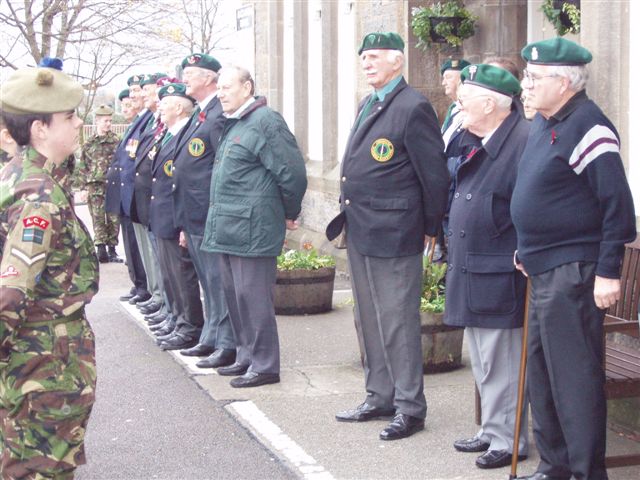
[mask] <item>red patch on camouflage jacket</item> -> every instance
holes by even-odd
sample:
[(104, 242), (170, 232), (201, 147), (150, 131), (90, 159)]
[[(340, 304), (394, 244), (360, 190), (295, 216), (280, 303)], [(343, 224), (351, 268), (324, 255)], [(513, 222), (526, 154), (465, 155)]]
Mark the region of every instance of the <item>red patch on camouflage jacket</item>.
[(19, 275), (19, 273), (16, 269), (16, 268), (11, 265), (9, 266), (8, 266), (6, 271), (0, 273), (0, 278), (5, 278)]
[(50, 222), (38, 216), (31, 216), (23, 219), (23, 225), (26, 227), (38, 227), (44, 230), (48, 228)]

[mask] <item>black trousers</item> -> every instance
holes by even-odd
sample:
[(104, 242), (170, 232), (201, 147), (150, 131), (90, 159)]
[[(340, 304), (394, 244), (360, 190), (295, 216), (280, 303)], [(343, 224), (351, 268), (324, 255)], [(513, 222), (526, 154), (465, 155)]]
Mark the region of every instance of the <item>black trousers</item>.
[(534, 436), (541, 459), (537, 470), (554, 478), (569, 479), (572, 475), (579, 480), (600, 480), (608, 478), (604, 464), (606, 433), (606, 402), (604, 390), (603, 351), (603, 329), (604, 311), (596, 307), (593, 295), (595, 272), (595, 263), (574, 262), (563, 265), (544, 273), (530, 276), (531, 283), (527, 369), (527, 384), (532, 413)]
[(120, 214), (120, 223), (123, 236), (123, 241), (127, 263), (128, 273), (138, 295), (148, 295), (146, 275), (137, 243), (131, 218)]

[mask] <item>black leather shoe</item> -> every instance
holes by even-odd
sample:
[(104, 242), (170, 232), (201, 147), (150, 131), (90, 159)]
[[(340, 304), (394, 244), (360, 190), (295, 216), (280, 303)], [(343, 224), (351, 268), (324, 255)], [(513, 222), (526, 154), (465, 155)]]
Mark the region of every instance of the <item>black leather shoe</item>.
[(136, 308), (141, 309), (139, 308), (144, 308), (154, 302), (153, 298), (152, 297), (147, 300), (142, 302), (138, 302), (136, 305)]
[(533, 474), (528, 476), (516, 477), (516, 480), (560, 480), (560, 477), (552, 477), (543, 473), (539, 472), (537, 472)]
[(362, 422), (370, 420), (393, 416), (395, 412), (394, 408), (389, 407), (389, 408), (378, 407), (370, 405), (365, 402), (355, 408), (339, 412), (335, 416), (336, 420), (342, 422)]
[(151, 295), (147, 293), (148, 294), (138, 294), (131, 298), (128, 302), (129, 304), (134, 305), (138, 303), (143, 302), (147, 300), (151, 297)]
[(389, 425), (380, 433), (379, 438), (382, 440), (395, 440), (408, 437), (419, 431), (423, 430), (425, 425), (425, 419), (415, 417), (400, 413), (396, 415)]
[(214, 368), (223, 367), (231, 365), (235, 362), (236, 356), (236, 349), (218, 349), (208, 357), (197, 362), (196, 366), (200, 368)]
[(149, 317), (145, 317), (149, 326), (152, 326), (160, 324), (166, 320), (167, 319), (167, 315), (157, 315), (159, 316)]
[(145, 307), (141, 307), (139, 310), (142, 314), (147, 315), (158, 312), (162, 307), (162, 304), (156, 303), (157, 302), (152, 302), (152, 303)]
[(122, 295), (119, 298), (120, 301), (128, 301), (135, 296), (136, 296), (136, 293), (134, 292), (129, 292), (128, 294)]
[(115, 249), (115, 246), (111, 245), (108, 248), (108, 250), (109, 262), (114, 263), (123, 263), (123, 260), (120, 258), (118, 256)]
[(268, 384), (280, 383), (280, 378), (279, 374), (265, 373), (260, 373), (251, 371), (253, 372), (247, 372), (243, 375), (230, 381), (230, 385), (235, 388), (240, 388), (255, 387)]
[(173, 332), (174, 328), (174, 327), (170, 325), (167, 325), (163, 327), (153, 332), (156, 337), (162, 337), (167, 335)]
[(187, 349), (193, 347), (198, 343), (198, 339), (186, 336), (179, 333), (177, 333), (166, 340), (163, 341), (160, 345), (161, 350), (178, 350)]
[(171, 320), (167, 318), (168, 319), (166, 319), (160, 323), (153, 325), (149, 325), (149, 330), (155, 334), (158, 330), (164, 329), (167, 330), (167, 329), (173, 331), (174, 327), (175, 329), (175, 324), (173, 324)]
[(461, 452), (481, 452), (485, 451), (489, 449), (490, 444), (477, 437), (471, 437), (473, 438), (458, 440), (453, 443), (455, 449)]
[(212, 354), (215, 350), (215, 348), (207, 345), (202, 344), (198, 344), (191, 348), (181, 351), (180, 354), (184, 356), (207, 356)]
[(248, 365), (242, 365), (237, 363), (233, 363), (232, 365), (227, 366), (218, 368), (217, 373), (222, 376), (235, 376), (244, 375), (248, 369)]
[[(488, 469), (499, 468), (511, 465), (512, 459), (512, 454), (506, 450), (489, 450), (477, 458), (475, 462), (477, 467), (483, 469)], [(523, 460), (528, 457), (525, 455), (518, 455), (518, 460)]]

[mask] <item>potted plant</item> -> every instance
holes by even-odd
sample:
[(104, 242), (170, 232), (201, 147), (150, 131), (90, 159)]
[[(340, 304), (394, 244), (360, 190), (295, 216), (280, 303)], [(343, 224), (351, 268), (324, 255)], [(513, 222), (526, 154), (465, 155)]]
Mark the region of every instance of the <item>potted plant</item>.
[(568, 33), (577, 34), (580, 32), (580, 22), (581, 18), (580, 5), (580, 0), (545, 0), (541, 7), (541, 10), (547, 19), (553, 26), (559, 36), (562, 36)]
[(432, 43), (442, 43), (457, 47), (461, 46), (464, 39), (471, 37), (475, 34), (475, 23), (479, 18), (471, 14), (460, 1), (451, 0), (444, 2), (438, 2), (430, 6), (413, 8), (411, 25), (413, 33), (419, 39), (417, 47), (424, 49), (430, 47)]
[(447, 269), (447, 263), (432, 263), (426, 255), (423, 261), (424, 269), (420, 311), (421, 323), (421, 333), (423, 356), (423, 372), (428, 373), (443, 372), (452, 370), (461, 366), (462, 348), (464, 328), (447, 326), (443, 322), (445, 299), (445, 286), (444, 282)]
[(335, 259), (330, 255), (319, 255), (310, 242), (304, 242), (302, 250), (284, 250), (277, 258), (277, 272), (274, 296), (275, 313), (281, 315), (296, 315), (321, 313), (331, 310), (335, 275)]

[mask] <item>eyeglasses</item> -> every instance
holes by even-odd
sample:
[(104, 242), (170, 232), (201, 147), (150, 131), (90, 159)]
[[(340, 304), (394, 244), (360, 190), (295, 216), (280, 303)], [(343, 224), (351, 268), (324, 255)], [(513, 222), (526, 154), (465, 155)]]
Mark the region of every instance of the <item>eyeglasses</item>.
[(476, 95), (465, 97), (458, 97), (456, 102), (460, 105), (459, 106), (464, 108), (464, 104), (469, 100), (474, 98), (483, 97), (489, 97), (489, 95), (483, 94), (478, 94), (480, 95)]
[(560, 75), (555, 74), (539, 75), (533, 74), (527, 70), (523, 70), (523, 78), (527, 80), (530, 83), (531, 87), (535, 87), (535, 82), (548, 77), (557, 77)]

